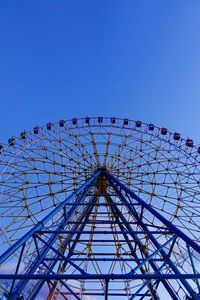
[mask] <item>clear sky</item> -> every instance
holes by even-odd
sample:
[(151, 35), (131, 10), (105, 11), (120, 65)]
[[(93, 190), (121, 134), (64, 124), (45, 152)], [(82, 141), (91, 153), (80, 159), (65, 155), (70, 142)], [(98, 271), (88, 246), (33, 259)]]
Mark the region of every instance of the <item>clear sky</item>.
[(42, 125), (49, 121), (56, 121), (62, 118), (69, 118), (73, 116), (98, 115), (111, 115), (131, 118), (166, 126), (171, 130), (180, 131), (184, 137), (190, 136), (194, 138), (196, 143), (200, 143), (199, 131), (200, 109), (200, 0), (89, 0), (28, 0), (0, 0), (0, 140), (5, 142), (12, 134), (17, 135), (23, 129), (29, 130), (36, 124)]

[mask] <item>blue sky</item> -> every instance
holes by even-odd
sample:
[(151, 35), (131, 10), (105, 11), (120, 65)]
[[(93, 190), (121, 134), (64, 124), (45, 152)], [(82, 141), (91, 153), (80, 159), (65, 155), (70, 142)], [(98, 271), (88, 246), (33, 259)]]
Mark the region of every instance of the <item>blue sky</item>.
[(42, 125), (49, 121), (56, 121), (62, 118), (69, 118), (73, 116), (98, 115), (111, 115), (131, 118), (166, 126), (171, 130), (180, 131), (184, 137), (191, 136), (199, 144), (200, 86), (200, 0), (103, 0), (99, 1), (91, 0), (61, 0), (32, 0), (26, 1), (0, 0), (0, 140), (5, 142), (12, 134), (16, 135), (24, 129), (30, 130), (35, 124)]

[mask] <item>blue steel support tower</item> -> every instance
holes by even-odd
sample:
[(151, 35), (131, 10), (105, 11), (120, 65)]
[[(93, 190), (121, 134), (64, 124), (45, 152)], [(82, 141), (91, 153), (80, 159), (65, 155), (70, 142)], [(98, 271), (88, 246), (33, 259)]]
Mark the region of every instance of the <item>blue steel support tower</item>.
[[(171, 220), (164, 212), (165, 207), (160, 200), (160, 196), (154, 186), (154, 201), (150, 202), (146, 197), (142, 198), (136, 187), (125, 177), (131, 175), (118, 168), (116, 174), (110, 165), (105, 164), (105, 155), (111, 142), (110, 136), (109, 143), (106, 143), (106, 150), (102, 151), (102, 140), (99, 150), (92, 139), (93, 151), (101, 164), (102, 160), (96, 153), (104, 153), (104, 164), (97, 166), (93, 171), (85, 168), (81, 175), (85, 178), (69, 192), (63, 200), (51, 207), (48, 213), (41, 213), (41, 217), (35, 225), (27, 226), (28, 230), (23, 231), (21, 237), (16, 233), (16, 241), (0, 255), (0, 286), (3, 299), (17, 300), (22, 299), (75, 299), (80, 300), (95, 299), (151, 299), (155, 300), (172, 299), (176, 300), (183, 299), (200, 299), (199, 268), (200, 247), (197, 241), (184, 229), (184, 223), (181, 227), (175, 218)], [(173, 197), (178, 197), (173, 190), (171, 194), (165, 196), (166, 201), (173, 201)], [(163, 179), (160, 172), (158, 177), (161, 187), (168, 184)], [(198, 210), (198, 203), (191, 194), (192, 205)], [(195, 225), (191, 221), (188, 230), (196, 232)], [(191, 214), (197, 225), (199, 221), (194, 213)], [(177, 173), (173, 180), (178, 184)], [(164, 167), (169, 170), (171, 162)], [(178, 216), (178, 211), (176, 207), (174, 216)], [(126, 118), (122, 125), (128, 125)], [(160, 166), (163, 161), (157, 157)], [(143, 172), (150, 173), (147, 168)], [(187, 214), (188, 220), (190, 220), (189, 212)], [(179, 199), (178, 206), (182, 205)], [(148, 156), (152, 153), (148, 150)], [(190, 209), (184, 206), (184, 210)], [(152, 139), (150, 143), (156, 142)], [(89, 122), (86, 117), (85, 122)], [(190, 192), (194, 191), (194, 186)], [(152, 161), (149, 157), (148, 162)]]

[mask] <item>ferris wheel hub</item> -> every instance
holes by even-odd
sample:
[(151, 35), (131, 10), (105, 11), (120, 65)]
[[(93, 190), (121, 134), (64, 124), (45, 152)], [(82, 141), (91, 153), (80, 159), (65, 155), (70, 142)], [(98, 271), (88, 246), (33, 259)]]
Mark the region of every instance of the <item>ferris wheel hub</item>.
[(96, 170), (99, 171), (103, 171), (107, 170), (107, 167), (105, 166), (101, 166)]

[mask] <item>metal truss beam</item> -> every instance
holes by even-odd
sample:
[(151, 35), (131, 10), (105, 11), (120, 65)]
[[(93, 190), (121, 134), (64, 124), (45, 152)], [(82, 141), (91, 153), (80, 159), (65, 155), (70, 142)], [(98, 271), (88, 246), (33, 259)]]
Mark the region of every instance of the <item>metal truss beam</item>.
[[(132, 281), (143, 280), (142, 285), (128, 298), (132, 300), (137, 297), (141, 299), (150, 297), (155, 300), (161, 299), (156, 292), (160, 282), (173, 300), (180, 300), (170, 284), (170, 280), (178, 280), (193, 300), (200, 300), (199, 295), (190, 283), (191, 279), (196, 285), (196, 290), (200, 291), (199, 279), (200, 275), (196, 269), (192, 254), (195, 249), (200, 255), (200, 246), (160, 214), (154, 208), (139, 197), (105, 169), (99, 169), (78, 189), (62, 202), (8, 250), (0, 256), (0, 266), (18, 253), (14, 274), (0, 274), (0, 280), (9, 280), (11, 284), (7, 298), (11, 300), (19, 299), (23, 293), (29, 281), (35, 282), (35, 287), (30, 300), (35, 299), (46, 281), (50, 289), (50, 298), (57, 294), (58, 288), (57, 282), (61, 282), (69, 294), (77, 300), (83, 299), (67, 284), (67, 280), (88, 280), (101, 282), (105, 300), (112, 294), (109, 290), (111, 283), (116, 280)], [(74, 256), (77, 243), (89, 241), (81, 234), (94, 236), (93, 244), (100, 242), (106, 243), (114, 241), (110, 238), (111, 228), (116, 225), (114, 233), (120, 236), (118, 243), (125, 243), (129, 249), (129, 254), (124, 253), (123, 257), (118, 257), (115, 253), (93, 252), (93, 256)], [(105, 262), (134, 264), (129, 272), (98, 273), (85, 271), (81, 264), (83, 262)], [(181, 271), (173, 261), (171, 257), (177, 238), (181, 239), (186, 245), (191, 263), (191, 272), (187, 274)], [(24, 273), (20, 273), (20, 266), (23, 260), (25, 248), (31, 239), (33, 240), (34, 254), (29, 267)], [(144, 210), (148, 212), (164, 226), (147, 224), (143, 219)], [(112, 216), (112, 219), (89, 219), (94, 212), (94, 210), (103, 209), (100, 216)], [(153, 250), (149, 253), (141, 237), (147, 236), (151, 242)], [(120, 208), (124, 208), (132, 216), (131, 221), (127, 220)], [(53, 227), (49, 227), (50, 221), (57, 216), (57, 222)], [(94, 230), (98, 224), (106, 226), (106, 230)], [(165, 241), (161, 243), (157, 238), (162, 235), (166, 237)], [(152, 269), (149, 273), (145, 268), (148, 263)], [(73, 272), (65, 272), (66, 267), (73, 269)], [(99, 201), (100, 197), (106, 199), (103, 203)], [(57, 243), (62, 235), (62, 244)], [(67, 299), (66, 293), (63, 292), (63, 298)], [(171, 272), (166, 272), (167, 265)]]

